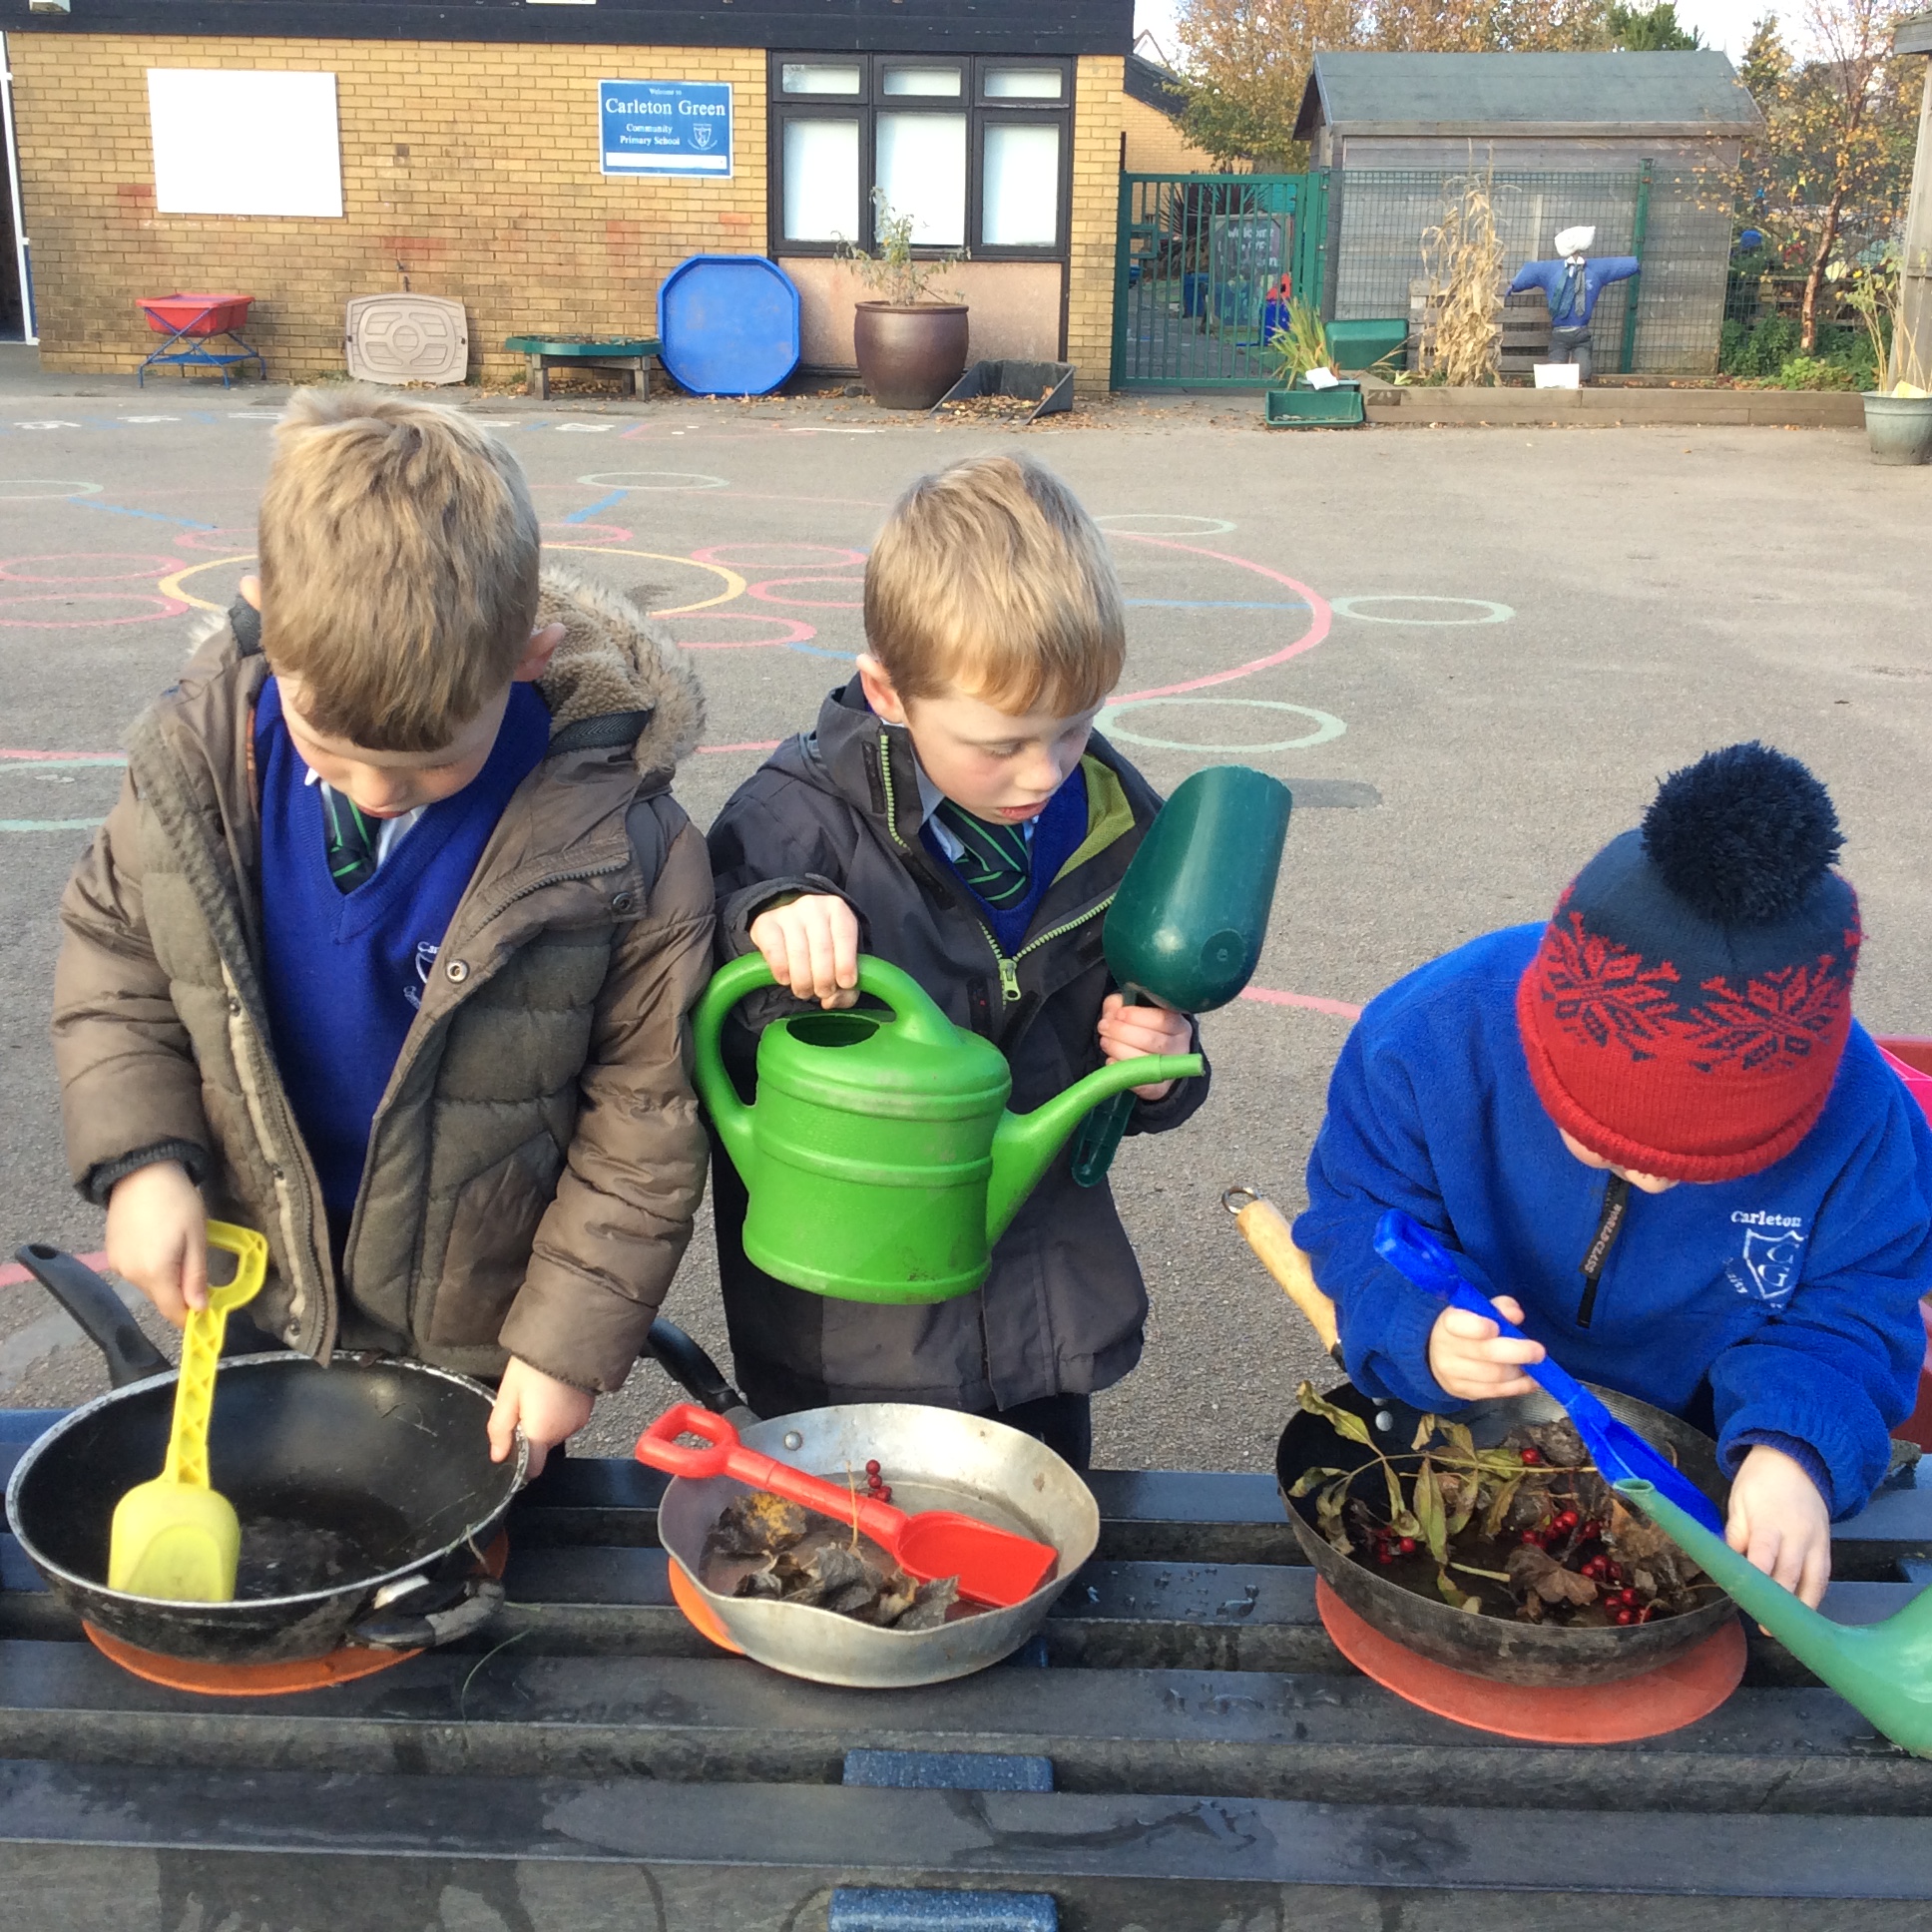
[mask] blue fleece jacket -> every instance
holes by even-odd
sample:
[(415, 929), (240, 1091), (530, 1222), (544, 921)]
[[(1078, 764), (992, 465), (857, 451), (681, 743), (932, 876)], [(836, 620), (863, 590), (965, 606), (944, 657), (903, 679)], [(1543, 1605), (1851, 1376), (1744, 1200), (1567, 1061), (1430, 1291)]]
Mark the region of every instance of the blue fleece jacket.
[(1527, 924), (1482, 937), (1408, 975), (1369, 1004), (1340, 1054), (1307, 1176), (1309, 1206), (1293, 1231), (1337, 1305), (1347, 1369), (1364, 1391), (1440, 1411), (1458, 1407), (1429, 1372), (1426, 1341), (1443, 1304), (1384, 1264), (1371, 1247), (1376, 1221), (1388, 1207), (1404, 1209), (1468, 1256), (1494, 1293), (1512, 1293), (1525, 1308), (1525, 1328), (1569, 1371), (1682, 1415), (1707, 1381), (1724, 1470), (1732, 1474), (1753, 1442), (1800, 1445), (1835, 1516), (1857, 1511), (1888, 1468), (1889, 1429), (1912, 1410), (1925, 1343), (1917, 1300), (1932, 1288), (1932, 1129), (1865, 1032), (1855, 1024), (1823, 1113), (1797, 1149), (1767, 1170), (1731, 1183), (1680, 1186), (1655, 1197), (1635, 1191), (1584, 1324), (1582, 1260), (1598, 1227), (1608, 1176), (1573, 1159), (1535, 1095), (1516, 1028), (1514, 992), (1543, 932)]
[[(1607, 285), (1640, 273), (1641, 263), (1638, 257), (1591, 257), (1585, 262), (1580, 313), (1573, 294), (1566, 302), (1564, 288), (1568, 265), (1564, 259), (1528, 262), (1519, 272), (1508, 292), (1515, 293), (1540, 286), (1548, 298), (1553, 327), (1587, 327), (1599, 297)], [(1566, 312), (1557, 312), (1562, 302)]]

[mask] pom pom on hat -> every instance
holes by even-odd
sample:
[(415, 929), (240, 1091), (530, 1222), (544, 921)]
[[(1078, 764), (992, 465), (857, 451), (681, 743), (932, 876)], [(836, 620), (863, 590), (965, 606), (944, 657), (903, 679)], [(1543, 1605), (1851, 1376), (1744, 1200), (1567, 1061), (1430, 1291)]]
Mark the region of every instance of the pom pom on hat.
[(1715, 750), (1665, 778), (1642, 823), (1644, 849), (1666, 885), (1700, 917), (1720, 925), (1760, 925), (1792, 914), (1824, 878), (1842, 849), (1843, 837), (1832, 802), (1822, 783), (1799, 761), (1753, 740)]
[(1546, 1112), (1582, 1145), (1621, 1168), (1691, 1182), (1717, 1182), (1759, 1172), (1795, 1149), (1825, 1106), (1846, 1041), (1860, 930), (1856, 897), (1832, 868), (1843, 839), (1829, 795), (1803, 764), (1758, 742), (1716, 750), (1665, 779), (1639, 830), (1615, 838), (1568, 888), (1518, 989), (1517, 1018), (1531, 1077)]

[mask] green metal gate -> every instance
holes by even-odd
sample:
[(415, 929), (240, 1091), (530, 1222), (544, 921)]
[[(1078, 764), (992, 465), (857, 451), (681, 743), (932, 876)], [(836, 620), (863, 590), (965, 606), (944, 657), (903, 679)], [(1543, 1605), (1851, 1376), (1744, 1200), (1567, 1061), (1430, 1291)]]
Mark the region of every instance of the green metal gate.
[(1328, 180), (1319, 172), (1294, 175), (1122, 175), (1111, 378), (1115, 387), (1264, 387), (1274, 363), (1266, 341), (1270, 326), (1286, 322), (1286, 295), (1322, 305)]

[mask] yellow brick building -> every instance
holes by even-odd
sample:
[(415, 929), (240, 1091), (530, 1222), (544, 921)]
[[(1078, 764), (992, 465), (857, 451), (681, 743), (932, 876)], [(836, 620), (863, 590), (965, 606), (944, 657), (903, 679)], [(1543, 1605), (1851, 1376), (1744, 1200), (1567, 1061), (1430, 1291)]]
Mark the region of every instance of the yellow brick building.
[[(255, 297), (246, 334), (276, 380), (305, 380), (343, 371), (343, 309), (349, 298), (403, 287), (464, 303), (474, 377), (513, 384), (523, 364), (501, 346), (514, 333), (656, 334), (658, 285), (693, 253), (763, 253), (779, 261), (800, 287), (806, 364), (849, 366), (851, 288), (834, 236), (871, 240), (870, 190), (920, 214), (922, 252), (965, 254), (953, 277), (973, 307), (972, 353), (1074, 360), (1084, 387), (1105, 386), (1112, 324), (1119, 168), (1130, 107), (1122, 84), (1132, 0), (1103, 0), (1056, 20), (1016, 0), (866, 0), (831, 23), (816, 0), (771, 0), (742, 24), (760, 43), (744, 46), (729, 1), (680, 12), (677, 44), (656, 44), (668, 14), (628, 0), (566, 6), (490, 0), (462, 9), (361, 0), (274, 6), (272, 36), (161, 32), (182, 17), (166, 0), (87, 0), (72, 16), (29, 11), (28, 0), (0, 0), (11, 73), (21, 196), (43, 363), (60, 372), (128, 371), (155, 344), (136, 299), (175, 291), (243, 290)], [(183, 213), (180, 188), (158, 190), (155, 76), (207, 69), (232, 74), (333, 76), (340, 214)], [(729, 86), (729, 177), (645, 177), (606, 173), (599, 84), (617, 79)], [(252, 187), (284, 166), (279, 138), (258, 139), (215, 152), (195, 208), (258, 205)], [(298, 37), (305, 14), (336, 31)]]

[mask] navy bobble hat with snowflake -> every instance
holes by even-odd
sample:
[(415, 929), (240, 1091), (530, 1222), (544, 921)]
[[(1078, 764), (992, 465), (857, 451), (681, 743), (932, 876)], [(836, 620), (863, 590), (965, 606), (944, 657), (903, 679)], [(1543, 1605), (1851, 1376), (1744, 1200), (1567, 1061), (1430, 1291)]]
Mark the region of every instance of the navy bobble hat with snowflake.
[(1843, 838), (1826, 788), (1800, 761), (1754, 741), (1713, 751), (1665, 779), (1640, 828), (1617, 837), (1588, 864), (1564, 894), (1517, 991), (1517, 1018), (1532, 1082), (1557, 1126), (1606, 1163), (1675, 1181), (1711, 1184), (1760, 1172), (1796, 1148), (1825, 1107), (1848, 1035), (1860, 928), (1856, 894), (1832, 867)]

